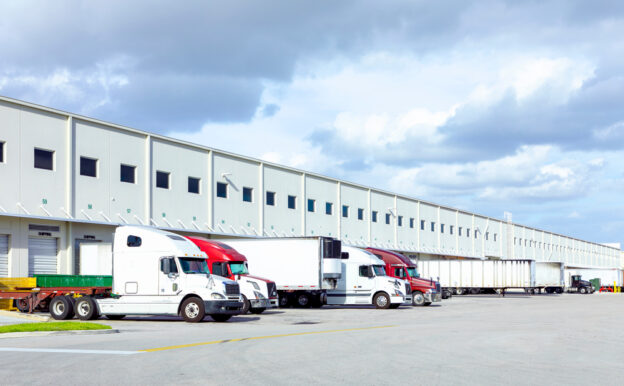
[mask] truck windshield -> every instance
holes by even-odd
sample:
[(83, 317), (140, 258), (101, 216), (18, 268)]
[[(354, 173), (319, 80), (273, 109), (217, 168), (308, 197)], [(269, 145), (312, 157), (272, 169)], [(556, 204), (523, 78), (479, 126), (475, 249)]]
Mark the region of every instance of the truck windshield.
[(416, 278), (420, 277), (418, 272), (416, 268), (414, 267), (409, 267), (407, 268), (407, 272), (411, 278)]
[(380, 265), (372, 265), (373, 269), (376, 276), (386, 276), (386, 272), (384, 267)]
[(208, 267), (205, 259), (190, 258), (184, 257), (178, 257), (182, 271), (187, 274), (205, 274), (209, 273)]
[(230, 262), (229, 264), (231, 272), (234, 275), (248, 274), (248, 270), (244, 262)]

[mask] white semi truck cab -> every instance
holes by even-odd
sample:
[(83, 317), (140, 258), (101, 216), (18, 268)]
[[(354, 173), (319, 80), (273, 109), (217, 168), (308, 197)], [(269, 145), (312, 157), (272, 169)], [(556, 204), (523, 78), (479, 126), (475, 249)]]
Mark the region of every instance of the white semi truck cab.
[(385, 270), (385, 263), (370, 252), (357, 248), (342, 245), (342, 253), (348, 253), (348, 259), (341, 259), (342, 271), (335, 290), (327, 290), (327, 304), (341, 305), (352, 304), (372, 304), (379, 308), (397, 308), (402, 304), (411, 304), (412, 299), (410, 283), (406, 281), (387, 276)]
[(240, 295), (239, 286), (236, 282), (216, 275), (211, 275), (206, 262), (207, 255), (189, 240), (176, 234), (148, 227), (130, 226), (121, 226), (116, 229), (113, 248), (113, 298), (95, 298), (97, 311), (111, 319), (122, 318), (127, 315), (181, 315), (186, 322), (199, 322), (207, 315), (219, 322), (227, 321), (232, 315), (239, 314), (243, 305)]

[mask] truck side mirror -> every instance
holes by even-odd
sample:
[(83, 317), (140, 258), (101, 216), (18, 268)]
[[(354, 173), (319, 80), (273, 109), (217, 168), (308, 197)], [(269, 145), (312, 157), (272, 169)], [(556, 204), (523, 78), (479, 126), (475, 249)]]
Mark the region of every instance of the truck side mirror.
[(348, 259), (349, 257), (349, 253), (347, 252), (341, 252), (341, 259)]
[(171, 271), (170, 263), (170, 259), (166, 258), (165, 258), (161, 260), (161, 271), (166, 275), (167, 275), (172, 272)]

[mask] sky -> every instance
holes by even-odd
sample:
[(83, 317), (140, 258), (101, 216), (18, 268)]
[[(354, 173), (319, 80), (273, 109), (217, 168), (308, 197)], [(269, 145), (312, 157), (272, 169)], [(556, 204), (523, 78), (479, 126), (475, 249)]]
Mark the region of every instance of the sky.
[(514, 222), (595, 242), (624, 242), (624, 169), (624, 2), (618, 1), (366, 1), (117, 1), (44, 1), (10, 0), (0, 3), (0, 95), (23, 100), (334, 177), (497, 218), (510, 211)]

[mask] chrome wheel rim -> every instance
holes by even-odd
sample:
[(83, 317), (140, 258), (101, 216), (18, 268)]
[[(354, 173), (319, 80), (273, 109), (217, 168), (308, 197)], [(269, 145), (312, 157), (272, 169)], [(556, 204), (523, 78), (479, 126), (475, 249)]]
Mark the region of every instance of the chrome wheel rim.
[(377, 299), (377, 305), (381, 307), (385, 307), (388, 303), (388, 299), (384, 296), (379, 296)]
[(199, 314), (199, 306), (195, 303), (189, 303), (185, 308), (185, 312), (188, 317), (193, 318), (197, 317)]

